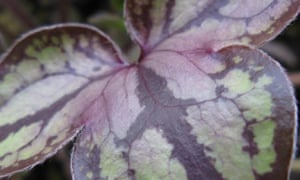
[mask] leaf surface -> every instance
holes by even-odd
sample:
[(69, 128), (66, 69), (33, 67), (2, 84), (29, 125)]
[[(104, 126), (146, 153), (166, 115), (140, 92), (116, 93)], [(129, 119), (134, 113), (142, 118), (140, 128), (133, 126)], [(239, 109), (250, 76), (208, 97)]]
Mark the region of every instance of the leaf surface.
[(111, 73), (124, 65), (118, 51), (108, 38), (97, 30), (87, 26), (72, 24), (67, 25), (59, 25), (41, 29), (24, 37), (3, 57), (3, 61), (0, 66), (0, 177), (25, 168), (42, 161), (49, 156), (53, 154), (63, 145), (70, 141), (78, 131), (82, 127), (86, 120), (81, 117), (83, 112), (87, 109), (94, 100), (99, 88), (101, 88), (101, 84), (92, 84), (93, 81), (105, 81), (106, 77)]
[(172, 51), (156, 52), (146, 57), (142, 64), (130, 68), (126, 71), (118, 73), (107, 83), (106, 87), (86, 116), (99, 117), (86, 125), (77, 139), (72, 157), (72, 168), (74, 180), (111, 179), (255, 179), (287, 179), (290, 162), (289, 156), (293, 149), (294, 130), (295, 122), (295, 108), (291, 87), (281, 68), (271, 58), (259, 51), (243, 47), (229, 47), (216, 53), (209, 54), (193, 53), (177, 53)]
[(300, 0), (228, 0), (224, 1), (218, 0), (142, 0), (126, 0), (126, 15), (127, 25), (132, 38), (137, 41), (146, 53), (154, 49), (171, 49), (181, 51), (200, 49), (204, 51), (218, 50), (229, 45), (237, 44), (244, 45), (258, 45), (278, 34), (297, 13), (299, 10)]

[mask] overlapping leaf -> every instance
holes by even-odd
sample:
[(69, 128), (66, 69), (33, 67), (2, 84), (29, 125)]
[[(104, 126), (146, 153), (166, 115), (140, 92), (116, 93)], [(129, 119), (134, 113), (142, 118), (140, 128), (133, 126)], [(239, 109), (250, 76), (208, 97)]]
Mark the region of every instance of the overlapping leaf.
[(0, 91), (0, 176), (6, 175), (37, 163), (50, 155), (74, 136), (81, 129), (72, 154), (72, 175), (75, 180), (115, 179), (287, 179), (293, 149), (295, 129), (295, 102), (290, 84), (280, 66), (262, 52), (252, 48), (277, 34), (299, 10), (300, 0), (220, 1), (209, 0), (205, 1), (146, 0), (140, 1), (126, 0), (127, 25), (132, 36), (142, 46), (142, 55), (138, 64), (126, 65), (119, 52), (105, 35), (91, 28), (74, 25), (56, 26), (33, 33), (23, 39), (4, 57), (0, 70), (1, 74)]
[(127, 0), (126, 8), (129, 31), (131, 35), (143, 48), (146, 52), (154, 48), (161, 49), (171, 49), (179, 51), (186, 50), (192, 50), (199, 49), (205, 51), (216, 50), (232, 44), (257, 45), (273, 37), (280, 32), (295, 15), (299, 8), (300, 2), (297, 0), (262, 0), (258, 1), (248, 0), (228, 0), (224, 1), (218, 0), (145, 0)]
[(98, 92), (99, 85), (89, 84), (96, 79), (103, 80), (113, 71), (112, 66), (116, 67), (123, 66), (115, 48), (108, 38), (91, 27), (79, 25), (69, 25), (67, 26), (54, 26), (50, 28), (45, 28), (37, 32), (26, 36), (11, 50), (4, 57), (4, 61), (1, 65), (0, 100), (1, 107), (0, 112), (0, 165), (1, 171), (0, 176), (5, 175), (32, 165), (43, 160), (54, 152), (73, 137), (83, 125), (85, 121), (81, 115), (93, 101)]

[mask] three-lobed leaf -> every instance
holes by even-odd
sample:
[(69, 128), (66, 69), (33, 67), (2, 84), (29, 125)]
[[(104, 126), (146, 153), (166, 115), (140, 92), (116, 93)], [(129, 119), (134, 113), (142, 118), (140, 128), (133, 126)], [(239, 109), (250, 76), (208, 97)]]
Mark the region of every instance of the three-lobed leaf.
[(2, 58), (0, 69), (0, 176), (6, 176), (41, 162), (50, 156), (77, 135), (71, 162), (73, 179), (82, 180), (109, 179), (284, 179), (288, 177), (290, 163), (293, 151), (295, 128), (295, 101), (291, 86), (281, 67), (268, 56), (253, 47), (277, 35), (299, 10), (300, 0), (221, 1), (181, 0), (126, 0), (127, 26), (132, 37), (142, 47), (142, 55), (137, 64), (129, 64), (108, 37), (92, 27), (75, 24), (69, 24), (47, 27), (31, 33), (20, 40)]

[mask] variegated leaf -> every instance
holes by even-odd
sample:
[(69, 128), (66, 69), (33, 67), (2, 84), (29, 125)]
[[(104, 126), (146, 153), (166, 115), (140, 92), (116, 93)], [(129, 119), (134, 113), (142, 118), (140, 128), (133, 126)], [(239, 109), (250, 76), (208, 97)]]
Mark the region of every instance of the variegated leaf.
[(92, 27), (73, 24), (68, 25), (59, 25), (40, 29), (23, 37), (3, 58), (3, 62), (0, 66), (0, 177), (4, 176), (23, 169), (44, 160), (44, 159), (53, 154), (64, 144), (72, 139), (87, 119), (82, 118), (82, 113), (93, 103), (96, 96), (101, 85), (91, 83), (94, 81), (104, 81), (114, 71), (124, 66), (118, 51), (112, 43), (110, 39)]
[(282, 70), (275, 62), (262, 52), (240, 47), (231, 47), (209, 55), (198, 53), (188, 53), (182, 54), (169, 51), (153, 53), (145, 58), (141, 65), (129, 68), (115, 75), (107, 84), (89, 111), (84, 114), (88, 117), (98, 117), (88, 123), (81, 133), (75, 147), (72, 158), (73, 175), (75, 180), (96, 179), (176, 179), (180, 180), (189, 179), (284, 179), (288, 176), (290, 161), (290, 156), (293, 149), (295, 109), (291, 87)]
[(300, 0), (204, 0), (126, 0), (127, 25), (131, 36), (138, 42), (145, 52), (147, 52), (154, 48), (161, 49), (171, 49), (179, 51), (193, 50), (198, 49), (205, 51), (217, 50), (229, 45), (238, 44), (249, 45), (257, 45), (273, 37), (280, 32), (295, 15), (299, 10)]

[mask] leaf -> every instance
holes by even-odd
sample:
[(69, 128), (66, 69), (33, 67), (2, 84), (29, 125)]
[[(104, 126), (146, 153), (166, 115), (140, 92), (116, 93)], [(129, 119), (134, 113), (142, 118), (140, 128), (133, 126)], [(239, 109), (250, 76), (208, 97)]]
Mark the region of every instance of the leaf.
[(126, 0), (126, 15), (127, 25), (132, 38), (136, 40), (146, 53), (154, 49), (167, 49), (181, 51), (200, 49), (204, 51), (218, 50), (229, 45), (237, 44), (248, 45), (258, 45), (278, 34), (299, 11), (300, 1), (298, 0), (238, 0), (223, 1), (203, 0), (144, 0)]
[(98, 118), (86, 125), (76, 142), (72, 158), (72, 170), (75, 180), (94, 179), (239, 179), (286, 179), (288, 175), (290, 162), (290, 153), (293, 149), (293, 145), (295, 121), (295, 105), (289, 102), (295, 102), (290, 84), (279, 65), (262, 52), (244, 47), (229, 47), (211, 55), (196, 53), (186, 53), (182, 54), (170, 51), (152, 53), (138, 66), (116, 74), (108, 83), (101, 96), (86, 115)]
[(101, 84), (93, 84), (92, 81), (105, 81), (106, 77), (118, 68), (124, 66), (118, 51), (108, 38), (100, 32), (92, 27), (74, 24), (58, 25), (40, 29), (23, 37), (3, 58), (3, 61), (0, 66), (0, 173), (0, 177), (11, 174), (16, 171), (20, 171), (42, 161), (53, 154), (61, 147), (72, 139), (82, 127), (86, 120), (81, 117), (83, 112), (90, 106), (98, 92)]

